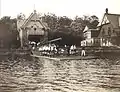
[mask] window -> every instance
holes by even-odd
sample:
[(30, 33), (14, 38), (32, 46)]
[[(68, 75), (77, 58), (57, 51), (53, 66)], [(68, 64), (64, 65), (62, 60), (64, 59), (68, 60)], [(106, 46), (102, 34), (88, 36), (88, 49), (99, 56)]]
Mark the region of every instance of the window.
[(106, 34), (105, 33), (104, 27), (102, 30), (102, 35)]
[(120, 36), (120, 32), (118, 31), (116, 32), (117, 36)]
[(41, 29), (45, 31), (45, 28), (43, 28)]
[(111, 36), (111, 29), (112, 28), (108, 27), (108, 35)]
[(33, 29), (36, 31), (36, 28)]
[(113, 33), (115, 33), (115, 30), (113, 30)]
[(113, 30), (113, 33), (115, 33), (115, 30)]

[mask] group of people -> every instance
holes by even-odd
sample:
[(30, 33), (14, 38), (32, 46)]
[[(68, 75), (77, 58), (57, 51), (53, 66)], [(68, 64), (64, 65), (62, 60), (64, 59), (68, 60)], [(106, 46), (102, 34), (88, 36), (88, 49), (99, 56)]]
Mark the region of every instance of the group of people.
[(65, 45), (66, 46), (64, 46), (66, 50), (67, 48), (68, 55), (71, 55), (72, 53), (72, 55), (76, 53), (76, 48), (77, 50), (76, 45), (73, 45), (69, 46)]
[[(70, 48), (70, 49), (69, 53), (72, 54), (76, 53), (76, 46), (74, 45), (73, 44)], [(86, 56), (85, 47), (86, 46), (83, 46), (81, 52), (81, 56)]]
[[(48, 45), (39, 46), (35, 47), (34, 45), (32, 48), (34, 51), (37, 47), (37, 50), (41, 53), (39, 54), (46, 55), (50, 55), (48, 56), (52, 55), (56, 55), (61, 54), (65, 55), (66, 52), (68, 56), (69, 55), (74, 55), (78, 52), (77, 49), (76, 45), (67, 46), (66, 44), (64, 47), (55, 46), (57, 45), (54, 44), (46, 44)], [(85, 51), (85, 47), (83, 46), (80, 52), (81, 52), (81, 56), (85, 56), (86, 55)]]
[(49, 45), (45, 45), (38, 48), (38, 51), (42, 53), (40, 54), (47, 55), (56, 54), (58, 50), (57, 49), (56, 45), (52, 44), (52, 46), (50, 43)]

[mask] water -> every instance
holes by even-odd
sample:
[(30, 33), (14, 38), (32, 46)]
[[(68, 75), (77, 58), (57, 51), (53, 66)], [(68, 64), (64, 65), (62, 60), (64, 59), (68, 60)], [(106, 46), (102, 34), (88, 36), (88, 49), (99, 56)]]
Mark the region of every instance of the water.
[(120, 92), (120, 58), (108, 59), (100, 59), (80, 60), (63, 60), (61, 61), (57, 60), (53, 60), (37, 58), (31, 58), (31, 57), (27, 59), (25, 58), (18, 58), (14, 60), (8, 60), (10, 59), (2, 60), (1, 59), (0, 66), (0, 92)]

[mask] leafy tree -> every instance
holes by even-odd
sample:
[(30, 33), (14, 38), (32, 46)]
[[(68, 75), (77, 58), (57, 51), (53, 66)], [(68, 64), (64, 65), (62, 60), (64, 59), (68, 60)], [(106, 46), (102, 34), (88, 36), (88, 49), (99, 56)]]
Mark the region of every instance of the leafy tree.
[(4, 16), (4, 17), (0, 19), (0, 24), (4, 25), (8, 28), (6, 29), (7, 31), (5, 33), (7, 36), (6, 40), (7, 38), (6, 43), (9, 43), (7, 44), (5, 45), (10, 45), (6, 47), (18, 47), (19, 45), (19, 39), (18, 41), (19, 34), (17, 30), (17, 19), (16, 18), (12, 19), (11, 20), (10, 16)]
[[(47, 13), (49, 14), (44, 14), (46, 15), (42, 16), (42, 20), (47, 23), (51, 30), (50, 32), (49, 30), (49, 40), (55, 38), (53, 39), (57, 38), (57, 36), (61, 37), (65, 40), (60, 41), (61, 44), (66, 42), (67, 44), (68, 42), (70, 43), (72, 43), (73, 40), (74, 43), (76, 39), (75, 39), (76, 37), (79, 38), (79, 42), (78, 41), (77, 39), (77, 43), (80, 43), (80, 42), (83, 38), (83, 31), (86, 25), (88, 26), (92, 26), (92, 28), (96, 28), (97, 24), (99, 23), (98, 21), (98, 17), (94, 15), (93, 16), (89, 16), (83, 15), (85, 16), (81, 17), (76, 16), (74, 20), (71, 19), (65, 16), (61, 16), (59, 17), (54, 14)], [(71, 39), (71, 41), (70, 42), (68, 40), (66, 39)], [(61, 34), (63, 35), (58, 35)], [(72, 39), (71, 38), (72, 36)]]
[(49, 28), (52, 30), (54, 30), (56, 28), (57, 22), (57, 16), (55, 14), (51, 14), (50, 13), (46, 14), (43, 14), (45, 15), (41, 17), (42, 21), (47, 23)]
[(65, 16), (62, 17), (58, 17), (58, 25), (61, 27), (66, 27), (70, 26), (70, 25), (72, 21), (73, 20)]
[(91, 17), (91, 21), (90, 22), (92, 27), (95, 28), (96, 28), (99, 22), (99, 20), (97, 16), (93, 15)]

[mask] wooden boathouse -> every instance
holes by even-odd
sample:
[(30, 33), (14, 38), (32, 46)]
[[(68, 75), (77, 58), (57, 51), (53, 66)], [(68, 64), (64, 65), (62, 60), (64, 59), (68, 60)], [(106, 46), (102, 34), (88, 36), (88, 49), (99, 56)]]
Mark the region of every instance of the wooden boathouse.
[(21, 47), (27, 46), (30, 41), (38, 41), (36, 42), (47, 41), (48, 39), (48, 31), (49, 29), (46, 23), (45, 23), (40, 19), (39, 15), (36, 11), (35, 9), (33, 13), (31, 13), (31, 14), (26, 20), (23, 14), (20, 14), (17, 19), (17, 29), (19, 32), (20, 39), (21, 43)]

